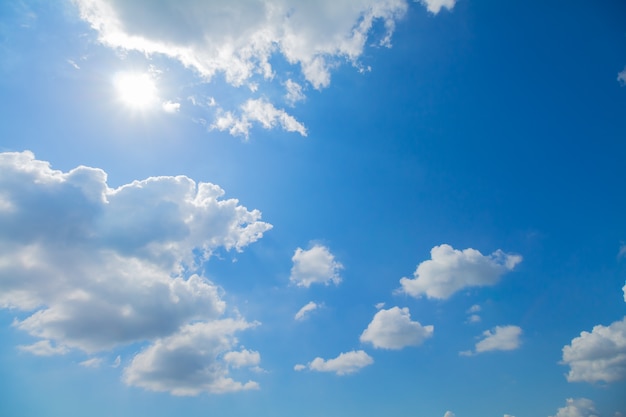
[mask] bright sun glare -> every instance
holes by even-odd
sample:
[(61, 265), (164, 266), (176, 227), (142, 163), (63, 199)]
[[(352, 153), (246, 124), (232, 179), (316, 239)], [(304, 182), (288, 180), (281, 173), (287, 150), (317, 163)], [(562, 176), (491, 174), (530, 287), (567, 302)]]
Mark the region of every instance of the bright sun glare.
[(143, 110), (147, 109), (157, 102), (157, 89), (153, 78), (148, 73), (136, 73), (127, 72), (123, 73), (118, 73), (115, 77), (114, 82), (119, 99), (128, 107), (138, 110)]

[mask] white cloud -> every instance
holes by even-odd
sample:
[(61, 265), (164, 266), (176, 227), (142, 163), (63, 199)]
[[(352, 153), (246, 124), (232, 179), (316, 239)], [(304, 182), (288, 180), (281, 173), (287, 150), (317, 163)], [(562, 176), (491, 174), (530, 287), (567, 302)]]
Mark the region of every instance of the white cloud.
[(508, 325), (506, 326), (497, 326), (492, 330), (483, 331), (483, 339), (476, 343), (475, 350), (474, 352), (468, 351), (461, 352), (462, 355), (469, 356), (480, 353), (497, 350), (504, 351), (515, 350), (521, 345), (520, 338), (522, 331), (520, 327), (512, 325)]
[(476, 304), (470, 307), (466, 312), (469, 316), (467, 320), (468, 323), (477, 323), (481, 321), (481, 318), (477, 313), (481, 311), (481, 309), (480, 305)]
[(289, 79), (285, 83), (286, 93), (285, 98), (287, 102), (293, 105), (297, 102), (301, 101), (305, 99), (305, 95), (304, 95), (302, 86), (295, 82)]
[(595, 326), (591, 332), (582, 331), (580, 336), (573, 339), (570, 344), (563, 347), (562, 363), (569, 366), (570, 370), (566, 379), (571, 382), (595, 382), (599, 381), (612, 382), (626, 378), (626, 317), (620, 321), (616, 321), (607, 327), (600, 325)]
[(617, 79), (618, 81), (622, 86), (626, 86), (626, 66), (622, 71), (618, 73)]
[(454, 6), (457, 0), (414, 0), (419, 1), (426, 6), (428, 11), (434, 14), (439, 13), (442, 8), (447, 8), (445, 9), (451, 10)]
[(263, 99), (250, 99), (241, 106), (241, 114), (237, 117), (231, 112), (219, 112), (218, 116), (210, 128), (222, 131), (227, 130), (232, 136), (243, 136), (247, 138), (253, 122), (260, 124), (264, 129), (271, 129), (278, 125), (285, 131), (296, 132), (303, 136), (307, 136), (306, 128), (292, 116), (281, 109), (277, 109), (270, 103)]
[(96, 358), (91, 358), (81, 362), (78, 364), (84, 367), (91, 368), (99, 368), (102, 364), (103, 360), (102, 358), (94, 357)]
[(385, 302), (380, 302), (376, 304), (375, 307), (378, 310), (382, 309), (385, 305)]
[(503, 274), (512, 270), (523, 258), (518, 255), (507, 254), (499, 249), (488, 256), (483, 255), (477, 250), (470, 248), (462, 250), (457, 250), (446, 244), (433, 247), (431, 251), (431, 259), (421, 262), (414, 273), (414, 278), (402, 278), (400, 291), (415, 297), (419, 297), (424, 294), (429, 298), (446, 299), (456, 292), (469, 287), (491, 286), (497, 284)]
[(408, 308), (391, 307), (391, 309), (378, 311), (360, 337), (361, 342), (367, 342), (372, 344), (375, 348), (392, 349), (401, 349), (408, 346), (416, 346), (421, 344), (433, 335), (434, 329), (433, 325), (423, 326), (418, 321), (411, 321), (410, 313)]
[(339, 272), (343, 268), (342, 264), (336, 261), (334, 256), (327, 247), (317, 244), (308, 250), (297, 248), (292, 258), (293, 265), (291, 270), (290, 281), (299, 286), (308, 287), (312, 284), (323, 284), (328, 285), (333, 282), (336, 285), (342, 281)]
[(504, 416), (502, 417), (515, 417), (513, 416), (508, 414), (504, 414)]
[(294, 366), (294, 370), (297, 371), (301, 371), (306, 369), (307, 367), (305, 365), (301, 364), (297, 364)]
[(301, 308), (294, 316), (295, 320), (303, 320), (307, 318), (310, 313), (311, 312), (319, 308), (321, 306), (311, 301)]
[(41, 340), (30, 345), (19, 345), (18, 348), (23, 351), (39, 356), (46, 356), (61, 355), (65, 354), (69, 351), (68, 348), (62, 345), (58, 346), (53, 346), (49, 340)]
[(241, 320), (226, 319), (207, 322), (199, 322), (185, 325), (177, 332), (167, 337), (156, 340), (153, 344), (135, 356), (124, 372), (124, 380), (127, 384), (141, 387), (155, 391), (165, 391), (177, 396), (192, 396), (203, 392), (220, 393), (254, 389), (259, 389), (259, 384), (253, 381), (237, 382), (228, 376), (228, 365), (241, 360), (246, 364), (258, 359), (254, 352), (249, 356), (231, 356), (231, 360), (220, 361), (220, 355), (228, 355), (237, 342), (234, 333), (248, 328), (254, 325)]
[(444, 417), (455, 417), (455, 414), (454, 413), (450, 411), (446, 411), (446, 414), (445, 412)]
[(552, 417), (598, 417), (594, 405), (593, 401), (585, 398), (580, 398), (576, 399), (570, 398), (566, 400), (566, 406), (558, 409), (557, 413)]
[[(77, 6), (81, 17), (97, 32), (100, 43), (124, 51), (136, 51), (148, 55), (160, 54), (178, 61), (208, 82), (218, 74), (223, 75), (226, 82), (236, 87), (246, 86), (253, 92), (276, 79), (287, 84), (287, 102), (292, 104), (303, 98), (302, 89), (289, 78), (295, 73), (314, 88), (321, 89), (330, 85), (332, 70), (346, 62), (362, 70), (365, 66), (359, 62), (367, 44), (375, 44), (388, 46), (397, 21), (405, 15), (409, 5), (408, 0), (322, 0), (306, 2), (294, 0), (245, 0), (234, 2), (226, 0), (186, 0), (183, 4), (178, 0), (161, 0), (156, 8), (151, 0), (72, 0)], [(290, 116), (280, 113), (278, 123), (272, 123), (270, 127), (280, 126), (287, 131), (304, 134), (305, 128)], [(455, 0), (421, 0), (431, 13), (437, 13), (443, 7), (450, 9), (454, 6)], [(245, 120), (232, 116), (238, 121), (227, 128), (231, 133), (246, 134)], [(276, 57), (289, 63), (285, 72), (277, 75), (271, 63)], [(217, 127), (226, 125), (229, 119), (227, 111), (212, 125)], [(376, 28), (384, 28), (381, 34)]]
[(162, 103), (162, 107), (165, 112), (170, 113), (174, 113), (179, 112), (181, 104), (177, 102), (173, 102), (168, 100)]
[(111, 366), (111, 367), (116, 368), (118, 368), (120, 366), (121, 362), (121, 357), (122, 356), (118, 355), (113, 362)]
[(244, 349), (240, 351), (233, 351), (229, 352), (224, 355), (224, 360), (228, 363), (234, 368), (249, 367), (257, 366), (260, 362), (260, 356), (259, 352)]
[(234, 199), (222, 199), (223, 189), (208, 183), (197, 183), (186, 177), (154, 177), (112, 189), (107, 186), (105, 171), (82, 166), (67, 172), (52, 170), (47, 162), (36, 160), (31, 152), (0, 154), (0, 193), (14, 209), (0, 213), (0, 283), (0, 308), (14, 308), (28, 313), (28, 317), (14, 322), (14, 326), (42, 340), (22, 349), (39, 355), (63, 353), (70, 347), (91, 353), (133, 343), (166, 340), (189, 322), (210, 322), (223, 316), (226, 306), (216, 285), (196, 273), (216, 249), (239, 251), (259, 239), (272, 226), (260, 220), (260, 211), (246, 209)]
[(357, 351), (352, 351), (340, 354), (337, 358), (325, 360), (319, 357), (316, 358), (306, 366), (299, 364), (293, 368), (297, 371), (299, 371), (307, 368), (313, 371), (324, 372), (333, 372), (339, 375), (344, 375), (354, 373), (367, 366), (373, 364), (374, 360), (367, 353), (362, 350)]

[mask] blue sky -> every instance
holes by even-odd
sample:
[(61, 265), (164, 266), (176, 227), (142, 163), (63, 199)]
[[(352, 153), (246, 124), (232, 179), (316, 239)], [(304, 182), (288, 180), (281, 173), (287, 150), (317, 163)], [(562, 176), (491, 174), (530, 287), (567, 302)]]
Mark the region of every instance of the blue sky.
[(17, 0), (0, 4), (0, 414), (8, 416), (214, 415), (247, 416), (622, 417), (626, 415), (626, 192), (626, 6), (620, 1), (571, 2), (440, 0), (225, 1)]

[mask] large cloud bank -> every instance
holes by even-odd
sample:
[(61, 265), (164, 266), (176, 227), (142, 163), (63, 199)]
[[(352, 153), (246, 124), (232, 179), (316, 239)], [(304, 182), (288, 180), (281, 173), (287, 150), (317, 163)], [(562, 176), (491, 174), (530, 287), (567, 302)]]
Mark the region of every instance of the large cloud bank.
[[(229, 364), (218, 359), (236, 346), (235, 333), (255, 325), (242, 319), (225, 318), (226, 306), (220, 295), (221, 289), (196, 272), (215, 250), (240, 250), (259, 239), (272, 226), (261, 221), (260, 211), (247, 209), (234, 199), (223, 199), (224, 190), (210, 183), (197, 183), (186, 177), (157, 177), (135, 182), (113, 189), (107, 186), (105, 171), (82, 166), (67, 172), (53, 170), (46, 161), (36, 160), (31, 152), (0, 154), (0, 267), (0, 306), (27, 313), (13, 325), (40, 340), (22, 349), (39, 355), (62, 354), (75, 349), (91, 354), (137, 342), (149, 342), (148, 347), (134, 358), (125, 375), (128, 383), (179, 394), (194, 394), (200, 391), (222, 392), (256, 387), (254, 383), (241, 384), (227, 378)], [(185, 357), (189, 367), (169, 366)], [(196, 389), (190, 389), (190, 378), (194, 378)]]

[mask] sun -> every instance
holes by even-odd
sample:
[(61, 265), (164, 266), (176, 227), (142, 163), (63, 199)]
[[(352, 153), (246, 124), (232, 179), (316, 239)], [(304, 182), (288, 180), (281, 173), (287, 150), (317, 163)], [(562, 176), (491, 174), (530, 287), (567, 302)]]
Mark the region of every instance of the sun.
[(158, 101), (158, 91), (153, 77), (147, 73), (124, 72), (116, 74), (114, 81), (115, 86), (119, 100), (125, 105), (135, 110), (146, 110), (154, 106)]

